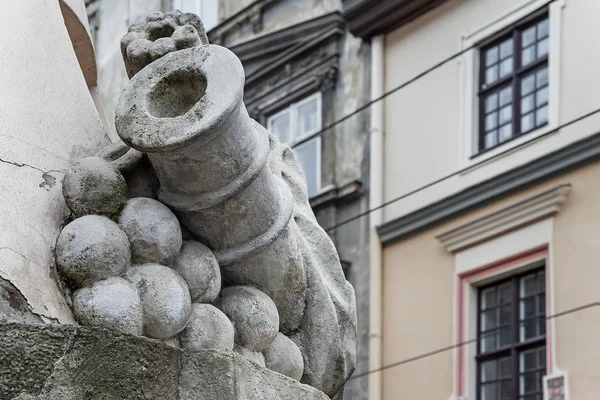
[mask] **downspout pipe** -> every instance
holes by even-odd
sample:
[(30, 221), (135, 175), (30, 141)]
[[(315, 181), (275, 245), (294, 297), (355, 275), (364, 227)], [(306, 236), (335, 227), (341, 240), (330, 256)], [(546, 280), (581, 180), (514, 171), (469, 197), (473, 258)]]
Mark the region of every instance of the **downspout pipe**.
[[(382, 264), (383, 260), (382, 253), (382, 248), (376, 228), (383, 222), (383, 210), (376, 209), (370, 215), (370, 270), (369, 303), (369, 371), (378, 371), (382, 366)], [(370, 177), (369, 208), (373, 209), (380, 206), (383, 202), (383, 175), (384, 155), (383, 151), (384, 141), (383, 129), (384, 125), (384, 106), (382, 101), (377, 101), (371, 106), (370, 133)], [(372, 38), (371, 43), (371, 100), (377, 99), (383, 95), (384, 89), (384, 35), (379, 35)], [(378, 400), (382, 399), (382, 372), (369, 373), (369, 400)]]

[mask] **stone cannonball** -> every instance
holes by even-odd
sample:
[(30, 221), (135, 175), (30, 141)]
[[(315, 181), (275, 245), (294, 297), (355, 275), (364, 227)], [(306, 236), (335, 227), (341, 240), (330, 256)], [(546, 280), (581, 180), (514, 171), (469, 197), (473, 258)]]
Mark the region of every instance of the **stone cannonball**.
[(119, 332), (137, 335), (141, 335), (143, 323), (142, 318), (142, 307), (138, 291), (134, 284), (120, 277), (111, 277), (105, 280), (94, 283), (91, 287), (82, 288), (76, 291), (73, 297), (73, 305), (75, 317), (81, 325), (95, 325), (105, 327)]
[(135, 264), (154, 263), (169, 265), (178, 254), (182, 244), (182, 237), (181, 228), (176, 217), (170, 209), (159, 201), (148, 198), (138, 197), (127, 201), (119, 219), (119, 225), (130, 241), (132, 253), (132, 259)]
[(157, 264), (145, 264), (130, 268), (127, 272), (126, 278), (137, 286), (140, 294), (143, 311), (143, 332), (145, 336), (158, 339), (168, 339), (180, 333), (186, 326), (191, 315), (191, 300), (188, 287), (182, 277), (171, 268)]
[(128, 187), (123, 176), (111, 166), (109, 162), (97, 157), (89, 157), (81, 160), (70, 169), (63, 180), (63, 194), (66, 204), (76, 217), (91, 214), (103, 215), (113, 218), (117, 217), (128, 197)]
[(234, 330), (232, 324), (225, 314), (211, 304), (200, 304), (196, 303), (192, 305), (192, 314), (189, 322), (186, 328), (180, 336), (182, 346), (193, 350), (214, 349), (233, 350), (234, 344)]
[(299, 381), (302, 377), (304, 368), (303, 358), (299, 348), (291, 339), (281, 333), (278, 333), (276, 339), (263, 352), (266, 367), (270, 369)]
[(217, 305), (227, 316), (233, 324), (235, 332), (235, 341), (236, 345), (242, 346), (254, 352), (260, 352), (267, 348), (276, 338), (279, 328), (279, 315), (275, 304), (266, 294), (259, 290), (252, 287), (244, 286), (231, 286), (223, 289), (217, 301)]
[(94, 215), (88, 215), (77, 219), (70, 223), (61, 231), (56, 244), (56, 259), (59, 272), (72, 281), (80, 285), (87, 285), (99, 280), (122, 274), (126, 268), (130, 265), (131, 257), (130, 245), (125, 234), (116, 223), (105, 217)]
[(179, 254), (174, 263), (173, 267), (184, 279), (188, 285), (193, 302), (202, 303), (212, 303), (217, 297), (221, 288), (221, 275), (218, 263), (214, 255), (211, 250), (200, 242), (192, 241), (184, 241)]

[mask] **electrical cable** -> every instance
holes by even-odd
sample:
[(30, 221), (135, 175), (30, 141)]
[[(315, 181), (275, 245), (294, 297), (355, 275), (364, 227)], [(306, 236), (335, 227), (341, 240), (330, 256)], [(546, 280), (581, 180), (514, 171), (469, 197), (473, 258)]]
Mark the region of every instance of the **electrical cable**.
[[(465, 172), (473, 168), (473, 166), (469, 166), (439, 178), (423, 186), (385, 202), (375, 207), (369, 209), (356, 215), (331, 226), (325, 229), (327, 233), (337, 228), (356, 220), (368, 215), (373, 212), (381, 209), (385, 207), (437, 184), (445, 180)], [(600, 113), (600, 108), (599, 108), (575, 118), (542, 135), (536, 136), (522, 143), (519, 147), (522, 147), (528, 144), (539, 140), (544, 137), (554, 133), (559, 130), (599, 113)], [(502, 152), (484, 160), (487, 162), (498, 158), (507, 152)], [(513, 151), (515, 148), (512, 148), (506, 151)]]
[[(423, 359), (435, 355), (467, 345), (477, 342), (478, 338), (474, 338), (449, 346), (441, 348), (396, 362), (389, 364), (373, 370), (351, 376), (348, 381), (366, 376), (375, 373)], [(600, 302), (593, 302), (548, 316), (544, 319), (548, 320), (555, 319), (567, 315), (572, 314), (595, 307), (600, 306)], [(521, 324), (525, 322), (527, 321), (522, 321)]]

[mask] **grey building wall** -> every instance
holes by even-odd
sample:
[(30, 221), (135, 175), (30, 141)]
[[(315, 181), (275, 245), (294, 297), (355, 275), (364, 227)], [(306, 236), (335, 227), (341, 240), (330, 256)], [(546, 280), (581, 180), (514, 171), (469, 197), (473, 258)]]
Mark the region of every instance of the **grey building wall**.
[[(343, 21), (340, 0), (223, 0), (220, 4), (220, 25), (209, 32), (209, 41), (229, 47), (243, 62), (247, 75), (245, 101), (252, 117), (264, 125), (269, 113), (317, 90), (322, 92), (322, 125), (326, 126), (348, 114), (369, 100), (370, 54), (369, 44), (350, 34)], [(325, 228), (331, 227), (368, 209), (369, 145), (369, 113), (367, 109), (322, 134), (322, 192), (310, 200), (319, 223)], [(171, 10), (171, 0), (89, 0), (88, 8), (95, 39), (99, 76), (99, 88), (110, 121), (114, 121), (114, 106), (127, 79), (120, 54), (119, 41), (129, 24), (151, 12)], [(368, 370), (369, 272), (369, 239), (368, 218), (361, 218), (329, 232), (338, 250), (347, 278), (353, 284), (356, 294), (358, 322), (357, 375)], [(344, 400), (366, 400), (368, 396), (368, 376), (351, 380), (347, 383)], [(277, 64), (266, 74), (260, 74), (261, 68)], [(288, 59), (282, 60), (282, 53), (289, 54)]]

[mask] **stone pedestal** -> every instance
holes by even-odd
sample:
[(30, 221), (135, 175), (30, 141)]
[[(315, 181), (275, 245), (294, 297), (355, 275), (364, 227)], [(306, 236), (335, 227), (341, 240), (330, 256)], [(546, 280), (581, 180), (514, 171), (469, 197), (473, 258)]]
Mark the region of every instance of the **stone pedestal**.
[(241, 399), (248, 400), (328, 400), (327, 396), (320, 391), (279, 374), (258, 366), (233, 352), (216, 350), (190, 351), (168, 346), (159, 341), (140, 337), (119, 334), (99, 328), (90, 328), (62, 325), (42, 325), (6, 323), (0, 325), (0, 399), (41, 400), (59, 399), (64, 400), (96, 399), (227, 400)]

